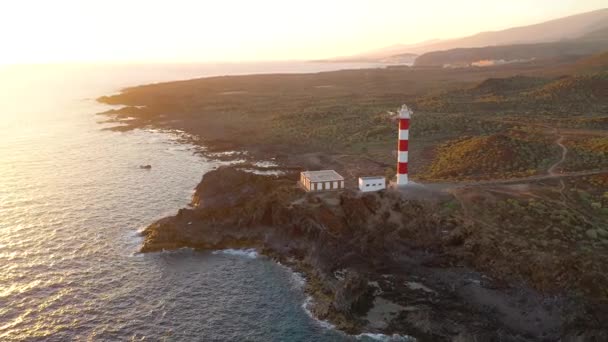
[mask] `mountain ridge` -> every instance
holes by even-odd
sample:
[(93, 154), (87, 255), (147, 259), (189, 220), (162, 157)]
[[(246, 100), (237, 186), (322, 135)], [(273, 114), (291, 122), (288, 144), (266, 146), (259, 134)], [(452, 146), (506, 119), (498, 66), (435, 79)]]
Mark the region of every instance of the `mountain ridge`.
[[(412, 54), (421, 55), (428, 52), (448, 50), (458, 48), (468, 48), (522, 44), (545, 43), (576, 39), (592, 32), (608, 28), (608, 8), (595, 10), (528, 25), (514, 27), (502, 30), (483, 31), (469, 36), (445, 40), (431, 40), (413, 44), (395, 44), (388, 47), (374, 50), (347, 57), (330, 58), (324, 61), (367, 61), (397, 58), (404, 54)], [(403, 50), (399, 52), (394, 52), (402, 46)], [(386, 55), (381, 54), (388, 51)]]
[(608, 51), (608, 26), (584, 35), (580, 38), (551, 42), (490, 46), (467, 48), (458, 48), (447, 50), (429, 52), (416, 57), (415, 66), (454, 66), (458, 67), (475, 65), (481, 62), (486, 62), (492, 65), (497, 61), (501, 63), (526, 62), (537, 60), (569, 60)]

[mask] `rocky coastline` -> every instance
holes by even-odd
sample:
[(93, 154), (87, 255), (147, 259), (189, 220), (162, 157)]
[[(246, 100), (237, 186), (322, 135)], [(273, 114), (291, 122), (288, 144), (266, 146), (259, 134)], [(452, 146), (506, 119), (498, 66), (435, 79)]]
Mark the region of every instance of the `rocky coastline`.
[[(339, 329), (351, 334), (366, 332), (409, 335), (419, 340), (455, 340), (514, 341), (604, 339), (608, 337), (600, 312), (606, 312), (595, 303), (567, 294), (559, 289), (543, 293), (527, 282), (517, 278), (513, 263), (500, 258), (494, 241), (450, 206), (454, 195), (422, 188), (414, 195), (391, 191), (363, 194), (353, 190), (315, 194), (306, 193), (295, 184), (299, 174), (291, 169), (278, 176), (260, 175), (245, 171), (237, 166), (225, 166), (206, 174), (197, 187), (190, 207), (182, 209), (174, 216), (162, 219), (152, 224), (143, 233), (145, 239), (141, 252), (150, 252), (188, 247), (203, 250), (235, 248), (253, 248), (303, 274), (307, 279), (306, 291), (313, 299), (309, 309), (319, 319), (328, 321)], [(494, 271), (482, 273), (477, 271), (489, 269)]]
[[(420, 340), (537, 341), (608, 341), (608, 188), (605, 86), (605, 54), (567, 65), (500, 66), (478, 70), (426, 68), (346, 70), (308, 74), (278, 74), (213, 77), (132, 87), (98, 99), (102, 103), (124, 106), (103, 113), (116, 131), (152, 128), (184, 133), (206, 158), (234, 163), (206, 174), (196, 190), (191, 207), (180, 210), (177, 215), (160, 220), (146, 229), (143, 252), (186, 247), (201, 249), (252, 248), (304, 274), (308, 279), (306, 290), (313, 299), (309, 309), (317, 317), (353, 334), (362, 332), (411, 335)], [(411, 129), (409, 172), (421, 186), (403, 192), (389, 191), (363, 195), (353, 190), (357, 177), (373, 175), (395, 176), (395, 109), (405, 103), (412, 104), (416, 112)], [(307, 194), (296, 186), (299, 170), (334, 169), (345, 177), (347, 190), (337, 193)]]

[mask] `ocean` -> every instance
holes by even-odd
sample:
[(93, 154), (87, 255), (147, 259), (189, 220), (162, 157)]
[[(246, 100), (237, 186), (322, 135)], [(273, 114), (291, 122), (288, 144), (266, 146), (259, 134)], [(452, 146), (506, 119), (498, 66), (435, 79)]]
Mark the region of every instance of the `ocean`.
[[(239, 251), (202, 252), (185, 249), (168, 252), (141, 254), (137, 252), (143, 241), (138, 232), (157, 219), (172, 214), (189, 203), (194, 188), (203, 174), (219, 164), (196, 155), (197, 147), (183, 143), (178, 132), (147, 130), (120, 132), (103, 130), (111, 125), (103, 122), (106, 118), (94, 114), (110, 108), (95, 102), (95, 97), (115, 93), (124, 87), (147, 83), (217, 75), (282, 72), (308, 72), (370, 66), (374, 65), (319, 64), (298, 62), (278, 63), (162, 65), (84, 65), (0, 66), (0, 341), (57, 341), (80, 340), (107, 341), (141, 340), (158, 341), (339, 341), (379, 339), (383, 336), (349, 336), (308, 316), (302, 277), (251, 250)], [(152, 164), (151, 170), (139, 169), (141, 164)]]

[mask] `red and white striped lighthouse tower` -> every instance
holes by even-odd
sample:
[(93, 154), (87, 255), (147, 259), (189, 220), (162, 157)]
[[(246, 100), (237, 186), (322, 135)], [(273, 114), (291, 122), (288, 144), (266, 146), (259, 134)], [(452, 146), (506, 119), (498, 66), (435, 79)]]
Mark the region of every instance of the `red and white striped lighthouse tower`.
[(404, 104), (399, 111), (399, 131), (398, 154), (397, 177), (397, 181), (396, 185), (400, 186), (408, 184), (408, 149), (409, 133), (410, 119), (413, 112)]

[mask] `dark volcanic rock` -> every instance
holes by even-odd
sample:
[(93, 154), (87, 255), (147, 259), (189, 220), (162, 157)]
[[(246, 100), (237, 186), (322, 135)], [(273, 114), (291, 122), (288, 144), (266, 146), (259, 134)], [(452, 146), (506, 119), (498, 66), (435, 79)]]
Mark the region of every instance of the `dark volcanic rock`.
[[(543, 295), (523, 285), (512, 287), (461, 266), (465, 263), (487, 268), (492, 266), (492, 249), (471, 223), (466, 223), (456, 214), (440, 214), (440, 202), (407, 200), (397, 192), (388, 191), (363, 195), (352, 190), (318, 194), (305, 193), (296, 185), (297, 173), (280, 176), (263, 176), (241, 171), (234, 167), (222, 167), (206, 174), (196, 189), (191, 209), (181, 209), (175, 216), (159, 220), (144, 231), (145, 241), (141, 251), (148, 252), (187, 246), (199, 249), (255, 248), (305, 274), (308, 280), (306, 290), (314, 299), (311, 311), (318, 317), (329, 321), (350, 334), (365, 331), (407, 334), (429, 340), (491, 340), (514, 341), (554, 340), (562, 336), (575, 336), (582, 330), (586, 336), (605, 336), (605, 332), (596, 321), (589, 319), (592, 314), (581, 302), (574, 303), (564, 298), (546, 300)], [(602, 307), (594, 312), (606, 312)]]
[(349, 316), (353, 316), (357, 314), (365, 313), (370, 309), (372, 296), (371, 296), (368, 278), (360, 273), (355, 271), (348, 271), (344, 279), (336, 290), (333, 303), (333, 307), (339, 312)]
[(210, 172), (206, 174), (196, 188), (192, 203), (193, 206), (203, 208), (228, 208), (243, 205), (245, 201), (251, 200), (257, 195), (267, 193), (272, 190), (273, 184), (265, 179), (254, 174), (241, 171), (234, 168), (222, 168), (220, 172)]

